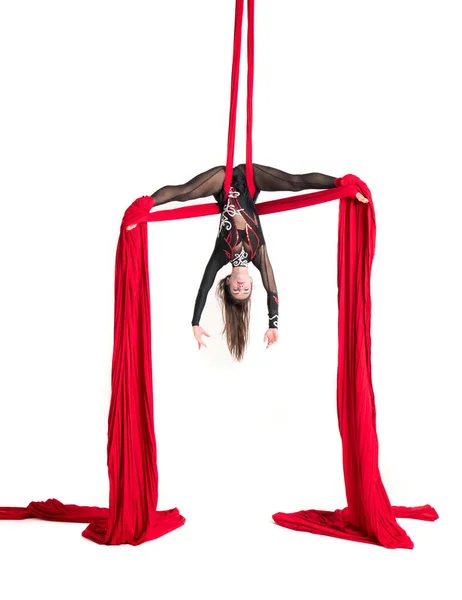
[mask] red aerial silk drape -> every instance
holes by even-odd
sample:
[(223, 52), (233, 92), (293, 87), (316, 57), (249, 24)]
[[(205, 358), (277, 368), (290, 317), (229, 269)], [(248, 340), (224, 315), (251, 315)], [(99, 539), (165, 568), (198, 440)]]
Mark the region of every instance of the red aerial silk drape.
[[(127, 209), (122, 222), (116, 254), (114, 343), (112, 373), (112, 390), (108, 427), (109, 509), (63, 504), (55, 499), (30, 503), (27, 508), (0, 507), (0, 519), (21, 519), (32, 517), (59, 521), (90, 522), (81, 535), (101, 544), (138, 544), (158, 537), (185, 523), (177, 508), (161, 511), (156, 510), (158, 485), (154, 428), (151, 349), (150, 291), (149, 286), (147, 222), (206, 216), (219, 213), (218, 205), (211, 203), (149, 213), (155, 199), (146, 195), (138, 199)], [(260, 215), (314, 205), (339, 198), (338, 249), (338, 293), (339, 327), (337, 394), (338, 420), (342, 441), (347, 507), (337, 511), (307, 510), (289, 514), (277, 513), (272, 516), (278, 524), (295, 529), (358, 541), (380, 544), (388, 548), (412, 548), (413, 543), (396, 521), (396, 516), (430, 520), (438, 518), (436, 511), (429, 505), (411, 508), (390, 505), (379, 473), (374, 394), (372, 385), (370, 328), (371, 322), (370, 277), (375, 245), (375, 214), (371, 192), (359, 178), (348, 174), (340, 180), (338, 188), (255, 204)], [(353, 196), (360, 190), (369, 200), (368, 204), (359, 203)], [(126, 227), (136, 223), (137, 227), (127, 232)]]
[[(163, 535), (184, 524), (185, 519), (176, 508), (158, 511), (158, 481), (154, 425), (147, 222), (197, 217), (218, 214), (219, 207), (214, 203), (150, 212), (155, 202), (151, 196), (142, 196), (129, 206), (123, 217), (116, 254), (115, 275), (114, 339), (112, 370), (112, 388), (108, 424), (107, 458), (109, 479), (109, 508), (92, 507), (64, 504), (54, 498), (43, 502), (32, 502), (26, 507), (0, 507), (0, 519), (20, 519), (35, 517), (50, 520), (90, 523), (81, 535), (100, 544), (140, 544)], [(383, 545), (388, 548), (413, 548), (413, 543), (396, 521), (396, 516), (435, 521), (439, 516), (430, 505), (411, 508), (391, 506), (379, 473), (375, 404), (371, 371), (371, 314), (370, 281), (376, 231), (375, 214), (372, 196), (365, 183), (352, 174), (336, 180), (337, 188), (256, 204), (259, 215), (294, 209), (340, 199), (338, 230), (338, 293), (339, 325), (337, 389), (338, 422), (342, 445), (347, 507), (333, 511), (304, 510), (293, 513), (276, 513), (272, 516), (276, 523), (289, 528), (358, 541)], [(232, 89), (230, 119), (232, 134), (228, 139), (227, 176), (224, 189), (229, 191), (236, 111), (237, 91)], [(251, 171), (251, 104), (248, 100), (247, 155), (247, 172)], [(253, 0), (249, 0), (249, 49), (253, 53)], [(253, 55), (249, 54), (248, 90), (252, 91)], [(242, 0), (236, 0), (236, 23), (242, 25)], [(370, 200), (366, 205), (355, 200), (356, 191), (360, 191)], [(236, 60), (236, 41), (240, 39), (240, 29), (236, 26), (233, 65)], [(235, 74), (231, 88), (237, 85)], [(127, 232), (127, 226), (139, 224)]]

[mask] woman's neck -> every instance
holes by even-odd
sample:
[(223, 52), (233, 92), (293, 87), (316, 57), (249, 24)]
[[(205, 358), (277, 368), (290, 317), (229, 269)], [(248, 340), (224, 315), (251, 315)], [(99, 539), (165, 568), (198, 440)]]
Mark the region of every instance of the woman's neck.
[(232, 271), (233, 272), (237, 275), (241, 274), (239, 273), (246, 274), (248, 273), (248, 267), (246, 266), (233, 266)]

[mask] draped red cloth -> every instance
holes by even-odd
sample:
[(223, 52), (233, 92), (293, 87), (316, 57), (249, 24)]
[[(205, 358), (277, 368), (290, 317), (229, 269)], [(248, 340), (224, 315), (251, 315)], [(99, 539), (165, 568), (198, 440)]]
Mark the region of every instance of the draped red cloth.
[[(163, 535), (183, 525), (185, 520), (177, 508), (158, 510), (158, 480), (154, 426), (147, 222), (188, 218), (218, 214), (220, 208), (214, 203), (150, 212), (155, 202), (151, 196), (143, 196), (134, 201), (126, 210), (122, 221), (116, 255), (115, 272), (114, 342), (112, 368), (112, 385), (108, 424), (107, 458), (109, 481), (109, 508), (64, 504), (53, 498), (43, 502), (32, 502), (26, 507), (0, 507), (0, 519), (21, 519), (33, 517), (49, 520), (90, 523), (81, 535), (99, 544), (140, 544)], [(371, 313), (370, 280), (376, 233), (375, 212), (371, 194), (365, 183), (352, 174), (336, 180), (337, 188), (255, 204), (260, 215), (289, 210), (340, 199), (338, 230), (338, 336), (337, 408), (342, 447), (347, 507), (333, 511), (304, 510), (293, 513), (274, 513), (273, 518), (277, 524), (293, 529), (381, 545), (390, 548), (413, 548), (413, 543), (396, 521), (396, 516), (435, 521), (439, 516), (430, 505), (411, 508), (391, 506), (379, 473), (375, 404), (371, 371)], [(243, 0), (237, 0), (227, 164), (224, 188), (228, 194), (233, 160), (239, 63)], [(252, 113), (254, 12), (252, 0), (248, 1), (248, 81), (246, 174), (249, 190), (254, 189), (251, 145)], [(358, 190), (370, 200), (366, 205), (354, 198)], [(139, 225), (127, 232), (127, 226)]]
[[(48, 520), (90, 523), (81, 535), (100, 544), (139, 544), (158, 537), (182, 525), (186, 521), (177, 508), (157, 511), (158, 487), (154, 426), (147, 222), (197, 217), (220, 213), (215, 202), (149, 213), (155, 202), (151, 196), (143, 196), (132, 203), (124, 213), (116, 253), (115, 280), (114, 342), (112, 372), (112, 389), (108, 425), (109, 508), (92, 507), (64, 504), (54, 498), (43, 502), (31, 502), (26, 508), (0, 507), (0, 519), (20, 519), (35, 517)], [(382, 482), (379, 470), (374, 391), (372, 386), (370, 325), (371, 318), (370, 280), (376, 233), (375, 214), (371, 192), (361, 180), (353, 175), (347, 175), (340, 180), (341, 187), (255, 204), (260, 215), (310, 206), (339, 198), (338, 249), (338, 289), (339, 327), (337, 391), (338, 424), (342, 440), (344, 474), (348, 506), (340, 511), (304, 510), (293, 513), (275, 513), (272, 518), (280, 525), (294, 529), (382, 545), (388, 548), (413, 548), (413, 543), (396, 521), (396, 516), (434, 521), (439, 516), (430, 505), (411, 508), (391, 505)], [(354, 198), (357, 191), (361, 191), (370, 201), (365, 205)], [(128, 231), (126, 227), (134, 224), (139, 226)]]
[(396, 521), (396, 516), (426, 520), (434, 520), (438, 518), (436, 511), (429, 505), (410, 508), (391, 505), (379, 473), (375, 399), (372, 382), (371, 361), (371, 305), (370, 286), (371, 270), (375, 247), (376, 231), (375, 212), (371, 193), (365, 183), (353, 175), (348, 175), (335, 182), (341, 185), (355, 185), (360, 192), (370, 200), (367, 205), (348, 197), (340, 200), (338, 231), (338, 340), (337, 407), (339, 429), (342, 441), (343, 467), (347, 501), (348, 507), (334, 511), (316, 510), (303, 510), (292, 513), (274, 513), (273, 518), (277, 524), (293, 529), (381, 545), (390, 548), (413, 548), (413, 542)]

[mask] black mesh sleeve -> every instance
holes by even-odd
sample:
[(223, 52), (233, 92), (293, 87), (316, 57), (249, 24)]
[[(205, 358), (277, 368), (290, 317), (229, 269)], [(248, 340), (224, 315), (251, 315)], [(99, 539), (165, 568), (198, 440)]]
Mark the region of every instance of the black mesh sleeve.
[(216, 275), (220, 269), (229, 261), (223, 251), (216, 244), (213, 252), (205, 268), (202, 280), (200, 284), (195, 303), (192, 322), (192, 326), (199, 325), (201, 316), (205, 305), (208, 293), (214, 282)]
[(335, 177), (318, 173), (294, 174), (290, 174), (276, 168), (254, 164), (254, 178), (256, 187), (262, 191), (299, 191), (307, 189), (325, 189), (335, 187)]
[(269, 324), (269, 328), (278, 328), (278, 304), (279, 306), (278, 294), (273, 271), (267, 252), (266, 244), (262, 244), (258, 250), (252, 262), (259, 271), (260, 271), (264, 287), (267, 293), (267, 300)]
[(217, 166), (202, 173), (196, 176), (186, 183), (179, 185), (168, 185), (159, 189), (151, 195), (155, 199), (154, 207), (173, 201), (177, 201), (182, 202), (201, 198), (216, 194), (220, 192), (224, 182), (225, 170), (225, 166)]

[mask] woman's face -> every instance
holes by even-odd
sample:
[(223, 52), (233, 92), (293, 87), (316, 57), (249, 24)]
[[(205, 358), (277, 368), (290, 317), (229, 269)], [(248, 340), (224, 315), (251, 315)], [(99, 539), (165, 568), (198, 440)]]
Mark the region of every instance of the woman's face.
[(253, 280), (251, 276), (247, 273), (237, 273), (233, 271), (230, 276), (228, 276), (226, 280), (226, 284), (229, 285), (230, 292), (233, 297), (244, 300), (250, 296), (252, 289), (252, 284)]

